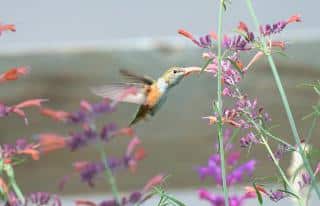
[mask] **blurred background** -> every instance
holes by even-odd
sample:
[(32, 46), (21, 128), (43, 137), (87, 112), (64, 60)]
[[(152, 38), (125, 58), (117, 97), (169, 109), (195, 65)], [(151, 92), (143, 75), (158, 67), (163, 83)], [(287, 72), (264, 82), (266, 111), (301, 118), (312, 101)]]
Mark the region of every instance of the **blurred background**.
[[(119, 69), (124, 68), (156, 78), (171, 66), (184, 66), (203, 65), (200, 50), (187, 40), (177, 35), (177, 29), (184, 28), (195, 34), (202, 35), (217, 29), (217, 21), (218, 1), (203, 0), (198, 2), (177, 0), (149, 1), (148, 0), (128, 1), (94, 0), (96, 1), (62, 0), (49, 1), (31, 0), (27, 1), (12, 0), (1, 3), (0, 22), (16, 24), (17, 32), (2, 34), (0, 41), (0, 72), (16, 66), (29, 65), (32, 69), (31, 74), (19, 81), (1, 85), (0, 100), (10, 105), (31, 98), (47, 98), (51, 101), (45, 105), (53, 108), (71, 111), (77, 109), (80, 100), (98, 101), (99, 99), (90, 93), (89, 87), (114, 82), (123, 81), (118, 73)], [(213, 146), (216, 136), (214, 127), (209, 126), (200, 118), (211, 113), (211, 101), (216, 98), (216, 82), (208, 75), (196, 75), (187, 79), (171, 92), (167, 102), (157, 115), (149, 121), (139, 124), (135, 128), (142, 140), (149, 156), (140, 165), (136, 174), (129, 174), (125, 172), (116, 175), (122, 191), (131, 191), (142, 187), (147, 179), (160, 172), (170, 175), (167, 186), (192, 205), (198, 205), (195, 189), (204, 184), (199, 181), (195, 168), (200, 165), (206, 164), (208, 156), (213, 152)], [(317, 97), (311, 89), (299, 86), (300, 84), (319, 79), (320, 27), (318, 19), (318, 2), (288, 1), (271, 0), (255, 2), (255, 8), (261, 23), (272, 23), (298, 13), (302, 15), (302, 23), (289, 25), (284, 32), (276, 38), (288, 41), (287, 57), (277, 56), (276, 61), (302, 137), (306, 134), (311, 122), (310, 120), (301, 121), (302, 117), (312, 111), (310, 107), (318, 101)], [(21, 166), (17, 169), (17, 177), (24, 191), (49, 191), (58, 193), (57, 186), (59, 179), (72, 171), (71, 162), (78, 160), (98, 159), (98, 155), (93, 147), (72, 153), (65, 151), (56, 152), (37, 160)], [(256, 96), (270, 114), (274, 125), (280, 125), (274, 130), (278, 135), (282, 135), (287, 141), (294, 142), (270, 71), (265, 60), (261, 60), (253, 68), (241, 85), (252, 98)], [(36, 133), (49, 132), (67, 134), (71, 129), (40, 116), (37, 110), (27, 110), (30, 122), (29, 126), (25, 126), (22, 120), (13, 115), (0, 119), (0, 144), (12, 142), (19, 137), (33, 137)], [(224, 16), (224, 32), (229, 32), (237, 26), (240, 20), (245, 21), (253, 29), (252, 23), (244, 2), (234, 0)], [(276, 173), (263, 147), (255, 147), (248, 156), (247, 151), (243, 151), (243, 161), (254, 156), (258, 161), (256, 177), (269, 176)], [(88, 194), (103, 196), (110, 189), (100, 180), (94, 189), (89, 188), (74, 177), (67, 185), (63, 194), (75, 195)], [(122, 126), (126, 126), (136, 111), (136, 105), (121, 104), (114, 114), (100, 119), (101, 123), (113, 121)], [(121, 154), (125, 148), (127, 141), (123, 139), (106, 146), (106, 151), (111, 154)], [(289, 163), (289, 156), (280, 163), (286, 168)], [(242, 58), (247, 61), (255, 54), (249, 53)], [(316, 134), (312, 143), (319, 146)], [(204, 185), (212, 186), (209, 179)], [(319, 128), (313, 133), (318, 134)]]

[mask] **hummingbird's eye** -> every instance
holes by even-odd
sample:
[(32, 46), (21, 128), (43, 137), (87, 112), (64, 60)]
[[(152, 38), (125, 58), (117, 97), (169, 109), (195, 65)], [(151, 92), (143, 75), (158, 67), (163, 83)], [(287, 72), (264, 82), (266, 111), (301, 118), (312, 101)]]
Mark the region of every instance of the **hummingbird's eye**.
[(173, 70), (173, 72), (175, 75), (178, 71), (177, 70)]

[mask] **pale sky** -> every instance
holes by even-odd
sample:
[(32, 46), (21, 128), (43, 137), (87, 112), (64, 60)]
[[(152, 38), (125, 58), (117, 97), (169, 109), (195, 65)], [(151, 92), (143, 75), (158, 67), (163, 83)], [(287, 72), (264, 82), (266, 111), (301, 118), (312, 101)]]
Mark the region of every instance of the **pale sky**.
[[(55, 0), (9, 0), (1, 2), (1, 9), (0, 20), (5, 23), (12, 23), (17, 25), (17, 31), (15, 34), (3, 35), (0, 42), (0, 47), (4, 48), (22, 45), (36, 45), (40, 43), (54, 44), (58, 44), (66, 42), (75, 42), (73, 43), (96, 41), (110, 41), (117, 39), (143, 37), (175, 36), (177, 29), (182, 27), (192, 32), (199, 34), (203, 34), (212, 30), (216, 30), (217, 24), (217, 11), (218, 0), (205, 0), (197, 1), (175, 0), (162, 0), (160, 1), (150, 0)], [(289, 30), (319, 30), (320, 26), (319, 19), (319, 2), (315, 0), (304, 1), (280, 0), (256, 0), (255, 6), (259, 17), (262, 23), (272, 23), (281, 19), (285, 19), (291, 15), (298, 13), (302, 14), (303, 23), (296, 25), (291, 25)], [(224, 27), (227, 32), (236, 26), (239, 20), (243, 20), (250, 23), (252, 22), (247, 11), (244, 0), (233, 0), (233, 4), (226, 14), (224, 21)]]

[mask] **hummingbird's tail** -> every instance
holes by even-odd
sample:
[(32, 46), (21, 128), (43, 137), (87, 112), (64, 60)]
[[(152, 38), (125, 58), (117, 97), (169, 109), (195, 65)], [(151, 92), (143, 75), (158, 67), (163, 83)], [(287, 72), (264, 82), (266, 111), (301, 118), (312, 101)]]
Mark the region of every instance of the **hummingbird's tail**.
[(150, 110), (149, 106), (147, 105), (141, 105), (138, 109), (134, 119), (131, 121), (129, 125), (130, 127), (146, 117)]

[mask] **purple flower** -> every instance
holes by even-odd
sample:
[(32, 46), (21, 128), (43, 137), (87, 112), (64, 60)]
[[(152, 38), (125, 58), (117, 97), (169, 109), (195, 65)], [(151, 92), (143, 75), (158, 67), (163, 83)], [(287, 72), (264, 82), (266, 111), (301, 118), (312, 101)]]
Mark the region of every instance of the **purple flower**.
[(106, 201), (102, 201), (99, 205), (100, 206), (119, 206), (116, 201), (117, 200), (104, 200)]
[(274, 154), (275, 158), (278, 160), (282, 159), (282, 158), (286, 152), (287, 153), (289, 150), (289, 146), (284, 144), (279, 144), (277, 149)]
[[(39, 156), (38, 145), (28, 143), (26, 139), (21, 138), (15, 141), (17, 142), (14, 144), (6, 144), (0, 145), (0, 155), (1, 157), (10, 159), (11, 157), (15, 155), (22, 154), (31, 155), (31, 157), (35, 160), (39, 159)], [(30, 153), (30, 151), (33, 151), (33, 153)]]
[(4, 117), (9, 115), (8, 114), (10, 113), (10, 107), (9, 107), (2, 103), (0, 103), (0, 117)]
[(102, 162), (94, 163), (96, 162), (78, 162), (74, 164), (75, 169), (80, 173), (81, 180), (86, 183), (91, 187), (95, 186), (94, 185), (93, 181), (94, 177), (95, 177), (103, 171), (104, 171), (104, 167), (105, 168)]
[(283, 199), (288, 196), (287, 194), (281, 191), (277, 190), (278, 191), (271, 191), (269, 195), (270, 200), (275, 201), (273, 202), (277, 202), (281, 200), (282, 199)]
[[(218, 154), (214, 155), (212, 155), (209, 160), (207, 166), (203, 166), (198, 168), (198, 173), (201, 180), (203, 180), (207, 177), (209, 176), (214, 178), (215, 182), (220, 185), (222, 185), (222, 178), (221, 171), (220, 158)], [(255, 169), (256, 162), (255, 160), (251, 160), (239, 166), (230, 172), (227, 176), (227, 184), (229, 185), (233, 185), (242, 181), (244, 174), (247, 174), (248, 176), (252, 175), (252, 174)], [(227, 163), (233, 163), (229, 166), (234, 166), (235, 161), (227, 161)]]
[(104, 100), (98, 103), (91, 104), (88, 102), (83, 100), (81, 103), (81, 107), (79, 111), (75, 111), (75, 112), (69, 114), (67, 118), (67, 122), (77, 124), (83, 123), (87, 123), (89, 122), (95, 117), (102, 114), (112, 112), (114, 111), (114, 108), (110, 105), (109, 101)]
[[(82, 181), (86, 183), (91, 187), (95, 186), (94, 185), (94, 178), (98, 176), (100, 174), (105, 170), (105, 166), (103, 162), (101, 161), (94, 162), (84, 161), (78, 161), (73, 164), (73, 166), (75, 170), (80, 176)], [(129, 168), (130, 166), (128, 162), (129, 162), (136, 157), (133, 156), (126, 156), (120, 159), (119, 159), (111, 157), (108, 159), (108, 165), (110, 169), (114, 172), (116, 169), (123, 168)], [(65, 182), (64, 180), (61, 185), (64, 186)], [(67, 179), (65, 178), (63, 179), (67, 180), (69, 179), (67, 175)]]
[(82, 147), (87, 145), (88, 142), (87, 139), (83, 133), (84, 132), (76, 132), (78, 133), (73, 133), (67, 141), (67, 145), (68, 145), (71, 151), (74, 151)]
[(241, 165), (235, 169), (230, 173), (227, 176), (227, 181), (228, 185), (232, 185), (241, 182), (243, 177), (245, 173), (250, 177), (255, 169), (256, 162), (255, 160), (251, 160)]
[[(223, 82), (229, 85), (233, 86), (240, 82), (241, 78), (241, 76), (239, 72), (232, 68), (232, 64), (227, 60), (223, 60), (221, 61), (222, 71), (222, 78)], [(218, 68), (218, 61), (216, 57), (216, 56), (213, 55), (213, 58), (212, 63), (207, 66), (207, 72), (213, 73), (214, 76), (217, 76)]]
[(129, 197), (129, 202), (134, 204), (141, 200), (143, 194), (140, 192), (132, 192)]
[(241, 51), (250, 50), (252, 48), (247, 40), (242, 37), (241, 35), (237, 35), (232, 38), (227, 37), (229, 36), (224, 36), (223, 43), (222, 43), (225, 48), (228, 49), (236, 51)]
[(280, 21), (271, 25), (269, 24), (262, 26), (260, 26), (260, 33), (264, 36), (270, 36), (268, 35), (279, 33), (286, 27), (287, 23), (286, 21)]
[(112, 133), (116, 131), (117, 127), (114, 123), (110, 123), (106, 125), (101, 129), (100, 136), (100, 138), (105, 141), (108, 141), (112, 135)]
[(244, 136), (240, 138), (240, 146), (245, 148), (246, 147), (247, 147), (253, 144), (257, 144), (259, 142), (255, 136), (253, 132), (250, 132)]
[(299, 181), (298, 182), (300, 189), (302, 189), (308, 185), (312, 184), (311, 183), (311, 176), (310, 178), (309, 174), (305, 173), (302, 173), (301, 176), (301, 180)]
[(27, 199), (27, 204), (25, 205), (28, 205), (28, 203), (32, 203), (32, 205), (48, 205), (50, 204), (52, 206), (61, 206), (61, 200), (55, 195), (50, 194), (46, 192), (36, 192), (28, 195), (26, 199)]
[(17, 197), (15, 193), (10, 191), (8, 195), (8, 200), (5, 205), (6, 206), (20, 206), (22, 205), (20, 201)]
[(198, 46), (202, 48), (208, 48), (210, 47), (212, 43), (211, 38), (214, 38), (215, 40), (215, 35), (214, 33), (208, 34), (204, 36), (199, 38), (199, 40), (198, 40), (189, 32), (183, 29), (179, 29), (178, 32), (180, 34), (189, 39)]

